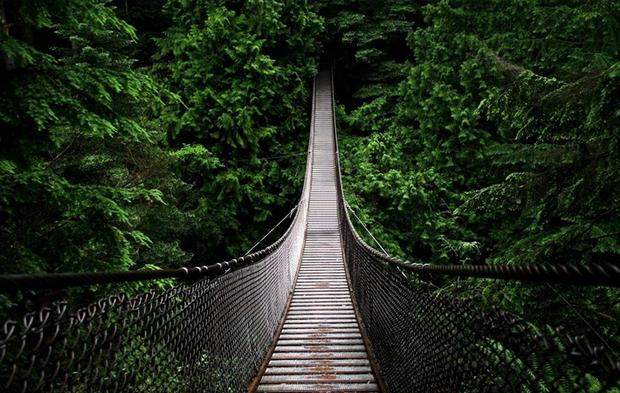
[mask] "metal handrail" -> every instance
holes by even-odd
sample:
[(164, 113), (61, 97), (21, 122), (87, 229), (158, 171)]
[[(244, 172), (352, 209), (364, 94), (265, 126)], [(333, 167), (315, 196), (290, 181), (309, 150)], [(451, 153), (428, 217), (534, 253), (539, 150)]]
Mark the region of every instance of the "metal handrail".
[[(356, 242), (366, 249), (375, 256), (387, 264), (417, 274), (436, 274), (450, 276), (488, 278), (492, 279), (558, 283), (580, 285), (620, 287), (620, 265), (608, 264), (593, 264), (585, 265), (565, 264), (543, 265), (526, 264), (520, 265), (459, 265), (449, 264), (443, 265), (412, 262), (390, 256), (368, 245), (357, 232), (346, 207), (347, 203), (342, 184), (342, 178), (338, 144), (338, 139), (335, 108), (332, 105), (332, 111), (336, 148), (337, 172), (337, 179), (341, 219), (344, 225), (348, 226), (354, 235)], [(333, 69), (332, 65), (331, 79), (332, 87), (332, 99), (334, 103)]]

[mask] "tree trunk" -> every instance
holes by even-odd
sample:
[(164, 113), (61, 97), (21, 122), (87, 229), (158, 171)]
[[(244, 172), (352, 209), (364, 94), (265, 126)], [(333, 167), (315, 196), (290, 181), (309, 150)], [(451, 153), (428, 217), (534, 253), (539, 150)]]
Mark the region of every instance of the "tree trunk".
[[(4, 4), (4, 0), (0, 0), (0, 28), (3, 34), (9, 36), (9, 24), (6, 18), (6, 16)], [(15, 62), (13, 58), (5, 53), (2, 53), (4, 69), (7, 71), (13, 70), (15, 67)]]

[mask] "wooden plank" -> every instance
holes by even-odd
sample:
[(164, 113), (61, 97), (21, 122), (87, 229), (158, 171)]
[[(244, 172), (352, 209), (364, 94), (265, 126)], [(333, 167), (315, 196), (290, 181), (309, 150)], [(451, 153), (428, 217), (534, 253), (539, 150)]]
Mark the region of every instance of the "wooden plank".
[(303, 305), (308, 303), (327, 304), (350, 304), (352, 303), (350, 295), (346, 294), (347, 295), (337, 297), (333, 297), (325, 296), (327, 297), (313, 296), (299, 296), (293, 299), (292, 298), (292, 303), (298, 303), (299, 305)]
[(299, 384), (312, 383), (360, 383), (365, 384), (374, 381), (372, 373), (348, 374), (333, 373), (331, 369), (325, 368), (322, 373), (303, 374), (283, 375), (265, 375), (260, 383), (274, 384), (272, 383), (295, 383)]
[(333, 352), (329, 351), (325, 352), (320, 352), (316, 351), (310, 352), (274, 352), (271, 359), (280, 360), (298, 359), (296, 360), (310, 359), (368, 359), (368, 356), (365, 350), (358, 352)]
[(319, 310), (327, 308), (343, 309), (344, 308), (352, 308), (352, 303), (350, 299), (347, 299), (331, 301), (328, 299), (318, 299), (320, 300), (312, 299), (307, 299), (304, 301), (299, 301), (291, 302), (291, 309), (311, 309), (313, 308)]
[(328, 383), (324, 384), (277, 384), (275, 385), (271, 384), (259, 385), (257, 392), (286, 392), (290, 393), (303, 392), (378, 392), (378, 387), (376, 383), (360, 384), (339, 384)]
[(371, 366), (329, 366), (320, 364), (315, 366), (291, 367), (268, 367), (266, 370), (265, 375), (300, 375), (319, 374), (324, 373), (327, 368), (331, 373), (340, 374), (358, 374), (371, 373), (372, 371)]
[(344, 308), (338, 309), (320, 309), (314, 308), (298, 310), (293, 309), (289, 310), (288, 317), (292, 319), (301, 318), (305, 318), (309, 317), (314, 318), (325, 318), (349, 316), (355, 316), (353, 309), (350, 306), (348, 309)]
[(314, 311), (321, 312), (326, 312), (330, 311), (332, 312), (349, 311), (353, 312), (353, 308), (352, 303), (328, 304), (322, 304), (310, 303), (312, 304), (302, 305), (297, 304), (289, 306), (289, 313), (306, 313)]
[(299, 309), (290, 309), (288, 315), (291, 319), (297, 319), (306, 317), (319, 318), (331, 318), (356, 316), (355, 315), (354, 311), (350, 305), (349, 307), (325, 308), (310, 307)]
[(272, 359), (269, 366), (278, 367), (312, 367), (323, 366), (333, 367), (356, 366), (370, 366), (368, 359), (338, 359), (316, 360), (311, 359), (297, 360), (293, 359), (277, 360)]
[(309, 323), (313, 324), (318, 323), (353, 323), (357, 322), (355, 316), (352, 312), (351, 314), (341, 315), (334, 314), (332, 315), (311, 314), (305, 315), (290, 315), (287, 317), (287, 321), (293, 323), (300, 324)]
[(284, 340), (288, 337), (298, 337), (306, 335), (311, 335), (315, 336), (320, 335), (326, 337), (332, 336), (336, 337), (351, 338), (357, 338), (361, 336), (361, 333), (358, 326), (348, 328), (338, 327), (323, 328), (310, 326), (312, 327), (300, 328), (287, 328), (280, 333)]
[(365, 350), (364, 345), (333, 345), (329, 344), (323, 345), (281, 345), (279, 341), (275, 348), (274, 353), (293, 353), (300, 352), (304, 353), (321, 352), (341, 353), (350, 352), (364, 352)]
[(293, 338), (282, 338), (281, 336), (279, 341), (278, 339), (278, 345), (286, 346), (289, 345), (364, 345), (364, 342), (361, 337), (359, 338), (327, 337), (319, 336), (315, 337), (309, 336), (310, 337), (300, 338), (299, 337)]
[(303, 292), (305, 293), (298, 292), (293, 294), (293, 300), (310, 300), (317, 299), (336, 300), (340, 301), (345, 300), (350, 300), (351, 296), (350, 292), (340, 293), (332, 292), (322, 293), (314, 291), (312, 292)]
[(351, 331), (359, 332), (359, 326), (355, 323), (354, 322), (344, 324), (338, 323), (324, 323), (312, 325), (310, 326), (302, 324), (296, 323), (285, 323), (282, 328), (287, 331), (282, 333), (295, 332), (353, 332)]
[(290, 322), (286, 321), (284, 325), (284, 329), (299, 328), (299, 329), (318, 328), (338, 328), (345, 329), (343, 328), (357, 329), (359, 332), (359, 327), (357, 322), (327, 322), (315, 321), (310, 325), (296, 321), (294, 322)]

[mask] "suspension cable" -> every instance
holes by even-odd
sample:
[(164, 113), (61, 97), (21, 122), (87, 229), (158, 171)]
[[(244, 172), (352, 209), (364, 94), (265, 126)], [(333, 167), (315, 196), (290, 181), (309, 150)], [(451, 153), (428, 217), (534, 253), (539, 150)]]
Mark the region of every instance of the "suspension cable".
[(544, 283), (557, 283), (578, 285), (620, 287), (620, 265), (608, 263), (584, 265), (568, 264), (559, 264), (537, 265), (530, 264), (518, 265), (443, 265), (413, 262), (390, 256), (358, 216), (341, 194), (342, 201), (346, 209), (350, 211), (381, 250), (376, 250), (364, 242), (355, 229), (351, 221), (347, 219), (348, 224), (354, 235), (354, 241), (358, 243), (376, 258), (394, 267), (403, 275), (405, 270), (411, 273), (420, 274), (435, 274), (459, 277), (471, 277)]
[[(356, 231), (351, 221), (347, 220), (349, 228), (353, 233), (354, 241), (364, 248), (367, 252), (403, 273), (403, 270), (417, 274), (436, 274), (459, 277), (471, 277), (495, 279), (524, 281), (542, 283), (557, 283), (578, 285), (620, 287), (620, 265), (609, 263), (583, 265), (569, 264), (558, 264), (536, 265), (532, 264), (516, 265), (446, 265), (412, 262), (394, 257), (388, 255), (383, 248), (379, 245), (383, 252), (376, 250), (365, 243)], [(351, 211), (377, 244), (378, 242), (345, 201), (345, 206)]]
[(370, 231), (366, 226), (363, 221), (359, 218), (355, 212), (351, 207), (347, 201), (345, 199), (345, 207), (349, 209), (349, 210), (362, 226), (367, 233), (369, 235), (382, 251), (385, 255), (390, 256), (388, 253), (376, 238)]
[(579, 312), (575, 306), (571, 303), (558, 291), (549, 283), (545, 283), (547, 287), (548, 287), (560, 298), (562, 302), (569, 306), (569, 307), (573, 312), (601, 341), (607, 348), (612, 353), (616, 356), (619, 356), (616, 352), (611, 346), (603, 335), (589, 323), (585, 317)]
[(176, 269), (167, 269), (144, 271), (113, 271), (70, 273), (9, 274), (0, 275), (0, 293), (19, 291), (51, 289), (58, 289), (81, 286), (109, 284), (166, 279), (176, 279), (189, 282), (208, 276), (216, 276), (226, 273), (232, 269), (238, 268), (260, 259), (270, 254), (282, 243), (283, 239), (266, 248), (246, 256), (231, 260), (204, 266), (184, 267)]
[[(414, 263), (385, 255), (369, 246), (362, 243), (369, 253), (386, 263), (395, 267), (399, 267), (410, 272), (418, 274), (437, 274), (460, 277), (471, 277), (523, 281), (543, 283), (549, 282), (578, 285), (620, 287), (620, 266), (609, 263), (585, 265), (565, 264), (534, 265), (530, 264), (520, 265), (443, 265), (423, 263)], [(358, 236), (358, 242), (364, 242)]]
[(244, 257), (251, 253), (256, 247), (260, 244), (276, 229), (286, 220), (290, 218), (297, 209), (301, 203), (303, 201), (300, 201), (291, 209), (289, 213), (285, 216), (274, 226), (256, 243), (243, 255)]
[(57, 289), (81, 286), (124, 283), (129, 282), (168, 279), (178, 279), (182, 281), (191, 282), (201, 278), (221, 275), (259, 260), (270, 254), (280, 246), (288, 234), (290, 229), (274, 243), (258, 251), (251, 252), (283, 222), (292, 215), (303, 201), (300, 201), (286, 216), (242, 257), (209, 265), (145, 271), (114, 271), (67, 273), (10, 274), (0, 275), (0, 293), (19, 291), (50, 289)]

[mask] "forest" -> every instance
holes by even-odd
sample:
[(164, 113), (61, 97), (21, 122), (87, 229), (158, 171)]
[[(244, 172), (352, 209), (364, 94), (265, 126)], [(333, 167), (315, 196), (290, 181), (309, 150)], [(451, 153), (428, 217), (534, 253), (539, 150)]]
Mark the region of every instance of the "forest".
[[(322, 66), (334, 66), (340, 153), (346, 198), (358, 217), (390, 255), (424, 263), (487, 265), (619, 263), (620, 247), (620, 2), (613, 0), (354, 0), (123, 0), (0, 0), (0, 273), (44, 273), (152, 270), (212, 263), (244, 254), (296, 205), (302, 188), (311, 108), (312, 78)], [(437, 292), (475, 300), (483, 307), (500, 307), (540, 326), (563, 325), (573, 331), (600, 337), (612, 351), (620, 351), (620, 293), (618, 288), (541, 285), (487, 279), (431, 277)], [(0, 317), (34, 302), (48, 302), (59, 293), (0, 295)], [(89, 303), (111, 289), (104, 286), (71, 291), (73, 297)], [(150, 285), (169, 286), (171, 282), (125, 284), (123, 291), (136, 292)]]

